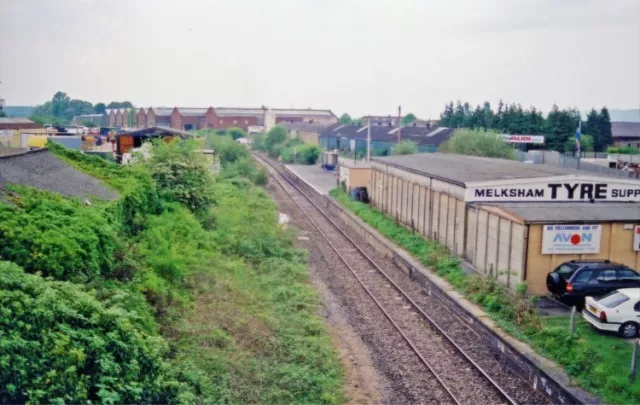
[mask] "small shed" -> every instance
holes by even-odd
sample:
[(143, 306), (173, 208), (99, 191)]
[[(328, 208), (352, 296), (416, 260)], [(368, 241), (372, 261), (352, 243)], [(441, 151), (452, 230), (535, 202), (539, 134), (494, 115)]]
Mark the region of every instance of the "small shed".
[(141, 147), (143, 143), (153, 139), (171, 139), (174, 137), (179, 137), (183, 139), (187, 139), (193, 137), (193, 135), (187, 132), (167, 127), (160, 127), (156, 126), (116, 134), (115, 139), (115, 143), (116, 161), (121, 163), (123, 154), (131, 151), (132, 149)]
[(341, 184), (344, 184), (347, 190), (351, 190), (358, 187), (365, 187), (370, 191), (371, 183), (371, 164), (365, 161), (350, 159), (340, 157), (338, 160), (339, 162), (339, 179)]

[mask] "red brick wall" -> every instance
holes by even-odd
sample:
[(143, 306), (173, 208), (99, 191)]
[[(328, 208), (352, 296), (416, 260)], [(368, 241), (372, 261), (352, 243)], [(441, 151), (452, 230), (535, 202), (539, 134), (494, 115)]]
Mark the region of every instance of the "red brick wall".
[(146, 115), (143, 109), (139, 110), (136, 116), (136, 127), (139, 128), (145, 128), (147, 124), (146, 123)]
[(201, 122), (202, 116), (181, 116), (181, 127), (178, 129), (184, 129), (185, 125), (192, 124), (194, 129), (200, 129)]
[(156, 116), (155, 119), (156, 119), (156, 123), (155, 126), (158, 126), (171, 127), (171, 117), (169, 116)]
[(278, 124), (282, 122), (303, 122), (303, 117), (298, 117), (300, 116), (295, 117), (279, 116), (277, 116), (276, 119), (276, 124)]
[(121, 111), (118, 111), (115, 115), (115, 126), (119, 126), (122, 127), (123, 125), (123, 117)]
[[(240, 117), (226, 116), (224, 117), (218, 117), (215, 128), (218, 129), (227, 129), (233, 127), (237, 127), (247, 131), (249, 126), (253, 126), (258, 125), (258, 117)], [(224, 121), (220, 124), (220, 120)]]
[(108, 116), (108, 127), (114, 127), (115, 125), (115, 114), (112, 110)]
[(202, 123), (207, 125), (203, 127), (212, 128), (216, 128), (216, 123), (218, 120), (218, 118), (214, 111), (212, 107), (209, 107), (209, 108), (205, 114), (204, 119), (204, 120), (206, 122)]
[(156, 117), (154, 111), (151, 109), (150, 108), (147, 112), (146, 119), (146, 125), (147, 127), (151, 127), (156, 126)]
[(183, 129), (182, 124), (181, 116), (177, 108), (174, 108), (171, 114), (170, 123), (171, 128), (178, 129)]

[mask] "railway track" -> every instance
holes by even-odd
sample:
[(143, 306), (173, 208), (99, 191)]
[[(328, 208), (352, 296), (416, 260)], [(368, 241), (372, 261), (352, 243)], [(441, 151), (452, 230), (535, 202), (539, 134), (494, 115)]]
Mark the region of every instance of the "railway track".
[[(381, 260), (371, 248), (360, 244), (344, 230), (274, 164), (258, 155), (254, 154), (257, 160), (268, 169), (273, 179), (297, 206), (351, 274), (361, 289), (393, 327), (416, 358), (433, 377), (431, 384), (442, 393), (436, 395), (437, 401), (459, 404), (491, 404), (548, 403), (548, 400), (519, 377), (508, 372), (487, 347), (474, 344), (475, 333), (440, 303), (428, 302), (424, 294), (416, 293), (417, 285), (409, 286), (403, 273), (389, 271), (388, 264), (377, 264)], [(438, 319), (427, 313), (427, 308), (438, 311)], [(459, 344), (461, 338), (465, 343)]]

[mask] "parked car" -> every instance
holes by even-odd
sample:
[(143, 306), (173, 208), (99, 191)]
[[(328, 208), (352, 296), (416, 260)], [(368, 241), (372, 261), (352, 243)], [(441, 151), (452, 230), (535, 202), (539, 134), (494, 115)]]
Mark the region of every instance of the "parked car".
[(598, 297), (618, 289), (640, 287), (640, 275), (632, 269), (624, 265), (605, 260), (572, 260), (562, 264), (548, 275), (546, 279), (547, 288), (558, 300), (571, 306), (575, 306), (579, 309), (584, 308), (584, 301), (586, 296)]
[(586, 297), (585, 302), (585, 308), (582, 312), (584, 319), (597, 329), (604, 331), (616, 332), (625, 338), (632, 338), (638, 335), (640, 328), (640, 288), (627, 288), (614, 291), (600, 298)]

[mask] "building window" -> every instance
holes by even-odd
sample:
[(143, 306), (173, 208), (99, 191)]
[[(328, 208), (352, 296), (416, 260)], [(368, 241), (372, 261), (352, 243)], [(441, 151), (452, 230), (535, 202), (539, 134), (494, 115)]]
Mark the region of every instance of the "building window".
[(235, 120), (234, 119), (233, 124), (237, 124), (238, 122), (239, 121)]

